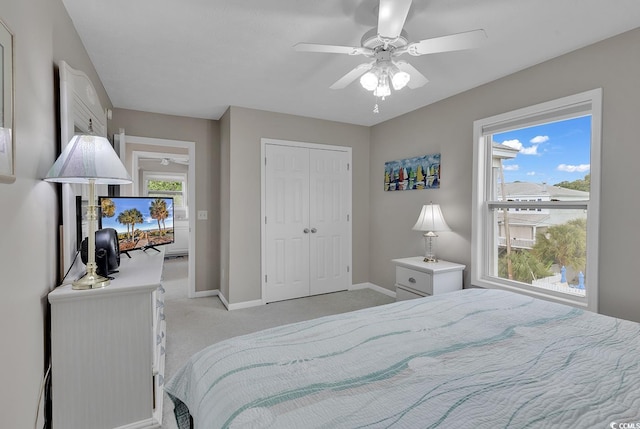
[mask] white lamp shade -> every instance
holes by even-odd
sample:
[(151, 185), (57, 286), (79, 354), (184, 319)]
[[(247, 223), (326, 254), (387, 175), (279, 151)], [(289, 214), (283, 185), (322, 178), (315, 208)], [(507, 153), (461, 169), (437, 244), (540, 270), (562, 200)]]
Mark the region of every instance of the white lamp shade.
[(95, 179), (95, 184), (127, 184), (132, 182), (131, 178), (109, 141), (103, 137), (91, 135), (75, 135), (57, 159), (45, 177), (44, 181), (66, 183), (89, 183), (89, 179)]
[(423, 205), (421, 212), (417, 221), (413, 227), (413, 230), (434, 232), (443, 231), (449, 231), (451, 230), (444, 219), (439, 204), (429, 204), (427, 205)]

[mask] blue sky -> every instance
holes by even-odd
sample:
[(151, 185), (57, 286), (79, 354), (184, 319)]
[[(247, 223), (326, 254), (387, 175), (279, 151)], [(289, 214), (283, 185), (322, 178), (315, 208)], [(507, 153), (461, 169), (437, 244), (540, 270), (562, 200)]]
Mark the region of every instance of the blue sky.
[(504, 168), (505, 182), (512, 182), (516, 181), (540, 183), (544, 182), (551, 185), (564, 181), (572, 181), (584, 178), (590, 171), (591, 116), (586, 116), (492, 135), (494, 142), (503, 144), (520, 150), (516, 158), (503, 161)]
[[(111, 218), (101, 218), (101, 224), (102, 228), (114, 228), (119, 233), (128, 231), (126, 225), (120, 224), (117, 220), (118, 215), (125, 210), (136, 208), (142, 213), (145, 222), (141, 225), (136, 225), (136, 229), (144, 230), (157, 229), (158, 225), (157, 220), (151, 218), (149, 210), (150, 204), (155, 198), (139, 198), (113, 197), (112, 200), (116, 206), (115, 215)], [(165, 220), (164, 226), (169, 228), (173, 226), (173, 214), (172, 199), (165, 199), (167, 203), (167, 207), (171, 216)]]

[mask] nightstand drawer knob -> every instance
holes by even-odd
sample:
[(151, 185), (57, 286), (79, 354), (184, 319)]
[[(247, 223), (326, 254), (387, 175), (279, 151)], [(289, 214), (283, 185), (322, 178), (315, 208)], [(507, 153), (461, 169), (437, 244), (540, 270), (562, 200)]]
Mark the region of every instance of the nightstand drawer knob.
[(415, 284), (416, 282), (415, 278), (411, 277), (408, 279), (409, 283)]

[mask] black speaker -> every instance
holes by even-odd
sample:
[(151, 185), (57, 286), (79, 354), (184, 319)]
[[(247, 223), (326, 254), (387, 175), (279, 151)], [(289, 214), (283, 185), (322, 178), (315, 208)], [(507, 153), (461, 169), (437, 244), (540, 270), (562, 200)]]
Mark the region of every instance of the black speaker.
[[(120, 263), (120, 256), (118, 239), (116, 230), (112, 228), (104, 228), (95, 232), (95, 243), (96, 249), (95, 256), (97, 268), (97, 274), (105, 277), (118, 270)], [(81, 256), (82, 262), (86, 265), (88, 261), (88, 237), (81, 242)]]

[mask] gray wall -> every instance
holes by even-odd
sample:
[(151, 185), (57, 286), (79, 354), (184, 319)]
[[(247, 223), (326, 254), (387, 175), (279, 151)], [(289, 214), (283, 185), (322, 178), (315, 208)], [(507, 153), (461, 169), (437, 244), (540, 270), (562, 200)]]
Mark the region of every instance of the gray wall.
[(229, 221), (229, 239), (222, 243), (223, 249), (221, 253), (228, 254), (228, 293), (226, 297), (230, 304), (261, 299), (260, 208), (261, 177), (260, 150), (261, 138), (268, 138), (352, 147), (353, 173), (353, 266), (352, 277), (354, 283), (367, 282), (369, 270), (369, 204), (369, 128), (360, 126), (236, 107), (231, 107), (228, 113), (229, 131), (229, 154), (231, 178), (229, 185), (229, 203), (224, 202), (221, 209), (229, 211), (222, 217)]
[[(57, 62), (63, 58), (73, 67), (84, 71), (92, 79), (103, 105), (112, 106), (60, 0), (0, 0), (0, 18), (14, 33), (15, 105), (14, 109), (16, 148), (16, 181), (12, 184), (0, 184), (0, 190), (2, 237), (0, 241), (0, 284), (2, 292), (0, 303), (0, 378), (4, 386), (0, 389), (0, 427), (18, 429), (33, 427), (41, 381), (45, 371), (47, 303), (47, 294), (58, 282), (58, 185), (41, 181), (59, 153)], [(43, 427), (41, 418), (38, 426)]]
[[(371, 131), (371, 239), (370, 282), (392, 289), (394, 281), (394, 271), (390, 259), (423, 253), (423, 242), (420, 234), (411, 230), (421, 205), (430, 201), (440, 204), (452, 232), (441, 233), (438, 243), (439, 257), (470, 265), (472, 170), (473, 147), (472, 125), (475, 120), (599, 87), (603, 88), (602, 176), (601, 185), (600, 241), (599, 256), (599, 306), (602, 313), (640, 322), (640, 288), (636, 269), (640, 231), (636, 226), (637, 215), (640, 211), (640, 188), (636, 184), (635, 174), (640, 156), (637, 123), (640, 112), (640, 56), (636, 54), (640, 42), (640, 28), (573, 52), (373, 127)], [(442, 153), (442, 184), (439, 190), (383, 193), (381, 182), (384, 161), (438, 152)], [(469, 273), (465, 271), (465, 285), (469, 286)]]
[(117, 133), (120, 128), (124, 128), (125, 134), (133, 136), (195, 142), (195, 171), (196, 181), (195, 185), (196, 201), (195, 211), (204, 210), (209, 211), (208, 220), (196, 220), (196, 243), (195, 250), (196, 292), (214, 289), (219, 289), (219, 216), (219, 170), (218, 166), (220, 153), (219, 135), (220, 133), (218, 121), (173, 116), (122, 109), (113, 109), (113, 120), (108, 123), (109, 135)]
[(220, 253), (220, 291), (223, 296), (228, 299), (229, 295), (229, 279), (228, 275), (229, 271), (230, 235), (229, 236), (230, 224), (230, 153), (231, 123), (230, 119), (231, 111), (229, 108), (220, 120), (220, 163), (219, 167), (220, 175), (220, 186), (219, 190), (220, 194), (220, 241), (219, 245)]

